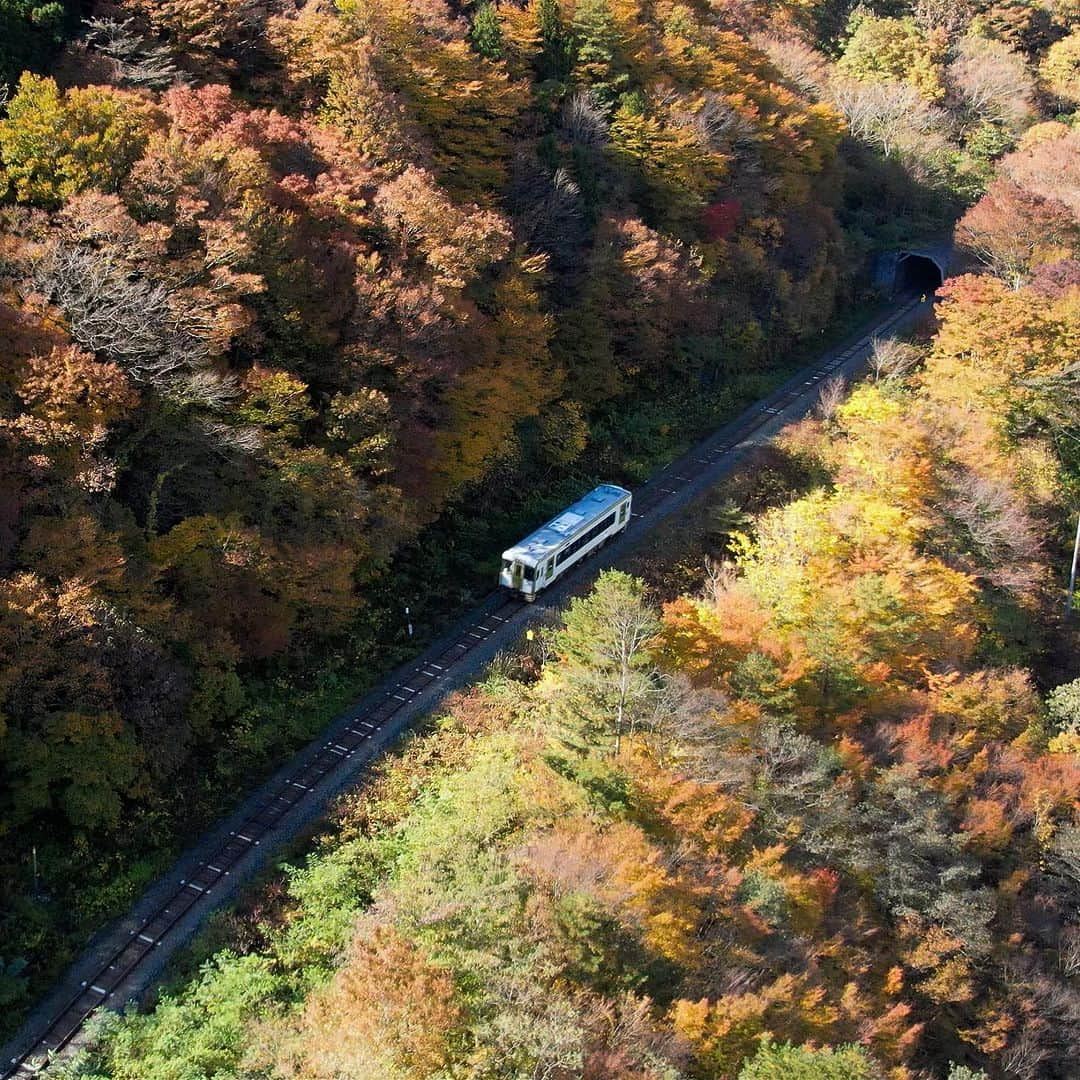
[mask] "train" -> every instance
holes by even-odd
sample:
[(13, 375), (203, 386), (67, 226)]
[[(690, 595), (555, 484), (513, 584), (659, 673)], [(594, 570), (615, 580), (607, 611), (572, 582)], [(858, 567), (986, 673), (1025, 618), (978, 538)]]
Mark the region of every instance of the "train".
[(499, 580), (500, 585), (520, 595), (528, 602), (532, 602), (540, 592), (549, 587), (576, 564), (627, 528), (631, 517), (632, 492), (613, 484), (602, 484), (568, 507), (546, 524), (503, 552)]

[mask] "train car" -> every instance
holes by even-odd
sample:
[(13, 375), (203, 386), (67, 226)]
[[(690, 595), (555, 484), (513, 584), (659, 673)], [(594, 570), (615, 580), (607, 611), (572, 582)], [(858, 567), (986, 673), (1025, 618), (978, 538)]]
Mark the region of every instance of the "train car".
[(526, 601), (533, 601), (537, 595), (580, 561), (626, 528), (630, 520), (631, 492), (617, 485), (605, 484), (599, 486), (563, 511), (555, 518), (503, 553), (499, 581), (501, 585), (521, 594)]

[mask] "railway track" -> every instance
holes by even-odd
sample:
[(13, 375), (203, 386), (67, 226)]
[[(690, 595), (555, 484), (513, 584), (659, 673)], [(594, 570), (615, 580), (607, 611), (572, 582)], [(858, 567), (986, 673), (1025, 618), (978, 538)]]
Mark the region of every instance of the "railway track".
[(647, 518), (662, 505), (698, 482), (700, 474), (752, 439), (797, 403), (811, 399), (811, 404), (827, 381), (847, 369), (853, 362), (867, 354), (875, 338), (888, 335), (922, 304), (913, 294), (908, 297), (885, 319), (860, 337), (825, 360), (803, 369), (767, 396), (748, 409), (735, 420), (651, 477), (633, 496), (633, 518)]
[[(127, 989), (142, 968), (160, 970), (163, 946), (170, 952), (185, 940), (178, 928), (208, 914), (231, 894), (232, 876), (262, 861), (254, 853), (306, 803), (314, 814), (354, 775), (359, 762), (371, 757), (405, 725), (422, 702), (430, 709), (432, 695), (469, 675), (469, 662), (481, 647), (492, 642), (529, 605), (495, 590), (456, 628), (455, 632), (396, 673), (353, 714), (332, 726), (327, 735), (273, 778), (200, 860), (127, 926), (126, 933), (99, 957), (77, 989), (53, 1005), (20, 1050), (5, 1063), (4, 1080), (29, 1080), (74, 1041), (90, 1017), (104, 1007), (118, 1007), (127, 999)], [(637, 491), (627, 538), (630, 543), (698, 489), (706, 486), (717, 465), (749, 445), (796, 405), (811, 406), (823, 383), (865, 357), (874, 338), (889, 334), (921, 305), (917, 298), (905, 298), (887, 319), (826, 360), (804, 369), (732, 422), (659, 472)], [(548, 600), (535, 606), (542, 610), (563, 592), (556, 586)], [(583, 571), (568, 573), (567, 581), (581, 583)]]
[(440, 681), (474, 649), (493, 635), (525, 603), (519, 598), (499, 595), (495, 607), (462, 631), (456, 640), (434, 656), (415, 662), (410, 671), (381, 692), (382, 701), (333, 734), (302, 766), (277, 779), (258, 801), (255, 808), (188, 877), (182, 879), (153, 912), (128, 931), (128, 940), (113, 951), (93, 977), (86, 980), (29, 1051), (9, 1062), (4, 1077), (19, 1078), (39, 1076), (41, 1060), (56, 1056), (82, 1029), (86, 1021), (113, 997), (140, 965), (163, 943), (173, 929), (200, 904), (209, 909), (214, 890), (222, 885), (245, 856), (328, 777), (361, 752), (415, 698)]

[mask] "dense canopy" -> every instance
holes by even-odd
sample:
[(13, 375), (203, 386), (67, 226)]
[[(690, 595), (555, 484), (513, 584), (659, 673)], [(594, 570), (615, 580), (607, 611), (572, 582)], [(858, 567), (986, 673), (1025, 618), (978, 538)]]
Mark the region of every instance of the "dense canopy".
[[(1076, 4), (1027, 0), (869, 4), (780, 0), (530, 0), (463, 4), (440, 0), (0, 0), (0, 1001), (9, 1027), (99, 924), (119, 912), (192, 836), (416, 644), (487, 588), (500, 550), (601, 479), (634, 486), (662, 459), (758, 396), (884, 299), (870, 286), (879, 254), (956, 230), (962, 256), (984, 273), (948, 285), (937, 344), (905, 393), (859, 392), (829, 420), (851, 459), (824, 461), (836, 481), (759, 519), (752, 536), (729, 521), (723, 548), (776, 625), (730, 677), (786, 703), (796, 669), (825, 703), (859, 712), (873, 687), (934, 675), (933, 695), (1031, 702), (1052, 687), (979, 667), (989, 641), (1016, 665), (1051, 573), (1033, 538), (1054, 533), (1075, 486), (1074, 377), (1080, 230)], [(811, 1028), (778, 1029), (745, 1068), (866, 1071), (857, 1030), (830, 1031), (831, 1057)], [(609, 705), (587, 658), (554, 711), (568, 746), (607, 729)], [(417, 981), (458, 1025), (460, 987), (408, 937), (379, 936), (370, 963), (415, 955)], [(1016, 439), (1018, 474), (983, 475), (986, 439)], [(946, 554), (928, 504), (969, 529), (965, 548)], [(652, 661), (633, 675), (642, 710), (651, 709)], [(985, 738), (1018, 738), (1012, 721), (985, 719)], [(808, 545), (798, 566), (777, 554), (793, 535)], [(901, 352), (880, 362), (910, 375), (921, 359)], [(934, 415), (905, 399), (934, 385)], [(1039, 513), (1028, 514), (1012, 495), (1030, 489)], [(709, 619), (687, 598), (681, 619)], [(990, 588), (999, 622), (984, 629)], [(851, 577), (878, 568), (851, 593)]]

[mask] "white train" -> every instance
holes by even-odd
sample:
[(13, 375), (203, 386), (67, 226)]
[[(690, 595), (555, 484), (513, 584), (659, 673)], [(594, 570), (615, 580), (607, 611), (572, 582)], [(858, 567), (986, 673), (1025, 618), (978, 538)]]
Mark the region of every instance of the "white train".
[(617, 485), (603, 484), (564, 510), (555, 518), (503, 553), (499, 581), (501, 585), (521, 594), (529, 602), (578, 562), (628, 526), (630, 518), (631, 492)]

